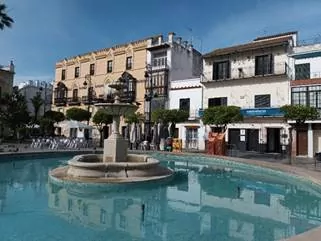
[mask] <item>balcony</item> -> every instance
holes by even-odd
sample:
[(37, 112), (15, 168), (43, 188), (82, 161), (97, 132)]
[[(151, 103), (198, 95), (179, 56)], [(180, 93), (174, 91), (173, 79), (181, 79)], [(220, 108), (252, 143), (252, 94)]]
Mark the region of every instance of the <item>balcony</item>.
[(152, 61), (152, 70), (159, 70), (166, 69), (168, 68), (167, 61), (167, 56), (164, 56), (162, 57), (153, 58)]
[(96, 98), (94, 97), (82, 96), (81, 98), (81, 102), (85, 105), (87, 105), (95, 103), (96, 101), (95, 102)]
[(69, 97), (68, 99), (67, 97), (67, 102), (69, 106), (80, 105), (81, 101), (79, 97)]
[[(218, 78), (214, 79), (213, 78), (213, 69), (212, 71), (204, 72), (204, 73), (201, 79), (201, 82), (205, 84), (205, 83), (209, 83), (226, 81), (230, 80), (249, 79), (253, 78), (272, 77), (286, 75), (290, 75), (289, 67), (288, 67), (287, 63), (284, 62), (280, 63), (274, 63), (274, 64), (271, 69), (269, 66), (264, 66), (261, 68), (257, 68), (253, 65), (254, 66), (240, 66), (234, 67), (235, 65), (231, 68), (229, 74), (228, 72), (224, 70), (217, 74)], [(214, 68), (208, 65), (204, 67), (206, 68), (204, 69)]]
[(190, 112), (188, 120), (196, 120), (201, 118), (202, 114), (202, 113), (201, 109), (190, 109), (189, 114)]
[(58, 107), (59, 106), (66, 106), (67, 102), (67, 98), (55, 98), (54, 101), (54, 105)]

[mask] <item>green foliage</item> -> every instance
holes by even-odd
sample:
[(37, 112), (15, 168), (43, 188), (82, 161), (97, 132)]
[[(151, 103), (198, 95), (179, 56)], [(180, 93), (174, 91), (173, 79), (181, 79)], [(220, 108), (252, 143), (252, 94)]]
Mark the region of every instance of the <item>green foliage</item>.
[(300, 105), (285, 105), (281, 107), (281, 110), (284, 114), (285, 119), (294, 121), (298, 124), (302, 124), (307, 120), (314, 120), (318, 118), (319, 117), (319, 113), (317, 109), (313, 107), (306, 106)]
[(204, 110), (203, 123), (205, 124), (214, 125), (218, 127), (220, 126), (226, 129), (227, 124), (239, 122), (243, 120), (243, 117), (240, 111), (240, 108), (236, 106), (216, 106)]
[(112, 116), (105, 110), (103, 109), (99, 109), (95, 114), (93, 117), (93, 123), (97, 126), (100, 131), (102, 131), (103, 126), (106, 125), (111, 124), (113, 120)]
[(173, 110), (162, 109), (158, 109), (152, 112), (152, 121), (155, 122), (163, 122), (164, 124), (173, 123), (179, 123), (188, 120), (189, 114), (187, 111), (179, 110), (175, 109)]
[(0, 3), (0, 30), (2, 30), (6, 27), (10, 28), (14, 22), (14, 20), (10, 17), (7, 15), (7, 7), (4, 3)]
[(70, 108), (72, 109), (68, 109), (66, 113), (66, 118), (70, 120), (82, 121), (89, 120), (91, 116), (91, 113), (88, 111), (81, 108)]
[(51, 120), (53, 123), (57, 123), (63, 121), (65, 118), (64, 114), (60, 112), (56, 111), (55, 111), (49, 110), (51, 111), (46, 111), (44, 115), (44, 118), (47, 119)]
[(5, 126), (9, 127), (14, 133), (14, 135), (16, 135), (18, 130), (25, 126), (25, 125), (29, 123), (30, 119), (29, 112), (28, 114), (27, 108), (27, 104), (24, 96), (20, 94), (17, 88), (14, 88), (12, 94), (5, 94), (5, 95), (1, 100), (1, 102), (3, 106), (3, 111), (0, 111), (0, 120), (4, 125)]
[(54, 124), (62, 121), (66, 118), (65, 117), (63, 113), (57, 111), (53, 111), (52, 110), (45, 112), (44, 116), (40, 120), (40, 127), (42, 130), (44, 134), (53, 136), (54, 134), (54, 128), (55, 130)]
[(125, 121), (127, 124), (138, 123), (143, 122), (144, 120), (144, 115), (138, 112), (139, 113), (134, 113), (130, 115), (125, 116)]
[(40, 92), (36, 92), (38, 93), (32, 98), (30, 100), (33, 106), (34, 110), (34, 123), (37, 123), (38, 114), (41, 107), (44, 103), (44, 101), (41, 96), (41, 93)]

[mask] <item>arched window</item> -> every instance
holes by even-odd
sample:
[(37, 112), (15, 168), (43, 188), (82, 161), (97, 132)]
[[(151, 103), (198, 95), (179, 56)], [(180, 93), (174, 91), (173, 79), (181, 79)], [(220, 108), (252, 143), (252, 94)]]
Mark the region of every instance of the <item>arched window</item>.
[(137, 80), (130, 74), (126, 72), (124, 72), (121, 77), (121, 79), (125, 84), (121, 98), (126, 102), (134, 102), (136, 98), (136, 84)]
[(68, 89), (65, 85), (64, 83), (60, 82), (59, 82), (56, 87), (54, 92), (55, 98), (55, 105), (65, 105), (67, 100), (67, 97)]

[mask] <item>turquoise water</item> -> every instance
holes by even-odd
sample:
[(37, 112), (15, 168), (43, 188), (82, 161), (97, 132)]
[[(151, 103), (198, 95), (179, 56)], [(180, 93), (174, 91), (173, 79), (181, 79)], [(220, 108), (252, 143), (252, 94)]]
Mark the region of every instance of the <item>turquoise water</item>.
[(195, 157), (174, 157), (163, 155), (157, 155), (164, 165), (168, 165), (178, 172), (173, 181), (167, 185), (154, 184), (119, 189), (94, 191), (87, 188), (64, 187), (56, 184), (48, 183), (48, 170), (65, 163), (70, 157), (49, 157), (45, 159), (34, 159), (18, 161), (8, 160), (0, 164), (0, 241), (45, 241), (58, 240), (69, 241), (73, 240), (82, 241), (123, 240), (174, 241), (187, 240), (266, 241), (277, 240), (297, 234), (321, 225), (321, 195), (313, 188), (308, 188), (306, 184), (298, 184), (293, 180), (276, 176), (271, 179), (271, 175), (237, 168), (231, 172), (221, 173), (214, 170), (212, 165), (191, 162)]

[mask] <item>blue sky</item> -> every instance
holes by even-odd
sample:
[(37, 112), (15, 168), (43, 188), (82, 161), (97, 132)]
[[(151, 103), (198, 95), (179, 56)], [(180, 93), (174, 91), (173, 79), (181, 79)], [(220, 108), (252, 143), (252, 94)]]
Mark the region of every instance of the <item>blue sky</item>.
[[(55, 62), (63, 58), (130, 41), (161, 33), (166, 34), (172, 31), (186, 39), (190, 39), (192, 33), (194, 37), (194, 46), (206, 52), (216, 48), (249, 41), (259, 35), (270, 34), (286, 31), (299, 30), (299, 39), (309, 39), (321, 34), (321, 0), (228, 0), (222, 1), (204, 0), (95, 0), (4, 0), (9, 9), (9, 13), (15, 20), (14, 28), (0, 32), (0, 64), (6, 64), (13, 59), (17, 67), (15, 80), (18, 82), (30, 79), (50, 80), (54, 78)], [(187, 28), (193, 29), (191, 33)]]

